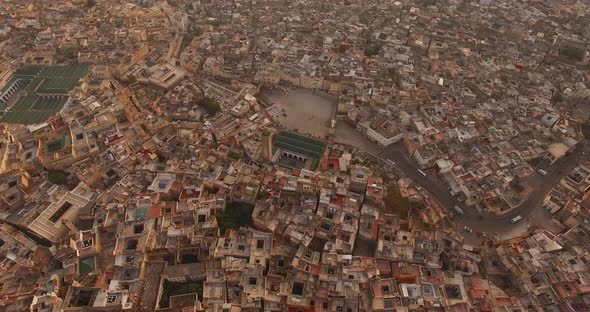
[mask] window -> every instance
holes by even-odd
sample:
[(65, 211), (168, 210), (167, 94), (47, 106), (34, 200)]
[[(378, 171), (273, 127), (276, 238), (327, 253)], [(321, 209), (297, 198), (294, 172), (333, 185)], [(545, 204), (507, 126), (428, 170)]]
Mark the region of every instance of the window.
[(334, 273), (334, 268), (328, 268), (328, 274), (333, 275)]
[(324, 302), (322, 305), (323, 309), (328, 309), (329, 306), (327, 302)]
[(144, 224), (137, 224), (135, 225), (133, 230), (134, 234), (141, 234), (143, 232), (144, 228)]
[(90, 239), (83, 240), (82, 245), (83, 248), (87, 248), (93, 245), (93, 240), (92, 238), (88, 238)]
[(127, 250), (135, 250), (137, 248), (138, 242), (137, 240), (133, 239), (128, 241), (127, 240), (126, 249)]
[(257, 242), (257, 249), (263, 249), (264, 247), (264, 240), (258, 239)]
[(256, 285), (257, 283), (257, 278), (255, 277), (250, 277), (249, 280), (249, 285)]
[(206, 215), (202, 214), (201, 214), (197, 216), (197, 222), (200, 223), (204, 223), (206, 220)]
[(303, 283), (299, 282), (295, 282), (293, 283), (292, 294), (295, 295), (301, 296), (303, 295), (304, 285)]
[(283, 259), (279, 259), (277, 262), (277, 266), (282, 268), (283, 267), (285, 266), (285, 260)]

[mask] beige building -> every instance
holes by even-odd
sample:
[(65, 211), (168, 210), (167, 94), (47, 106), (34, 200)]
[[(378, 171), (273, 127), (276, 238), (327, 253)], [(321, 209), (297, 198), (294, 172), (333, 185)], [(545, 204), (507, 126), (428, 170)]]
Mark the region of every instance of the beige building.
[(29, 226), (30, 229), (41, 236), (53, 242), (55, 242), (65, 237), (70, 230), (76, 231), (75, 224), (81, 209), (89, 208), (93, 204), (97, 194), (84, 183), (80, 183), (75, 189), (65, 194), (55, 202), (51, 203)]

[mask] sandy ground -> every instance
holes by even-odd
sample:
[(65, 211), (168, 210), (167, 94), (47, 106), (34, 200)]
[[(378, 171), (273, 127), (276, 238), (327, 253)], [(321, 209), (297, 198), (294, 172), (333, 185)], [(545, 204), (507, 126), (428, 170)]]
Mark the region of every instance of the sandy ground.
[(336, 102), (327, 97), (314, 94), (312, 90), (296, 89), (286, 93), (276, 90), (267, 90), (263, 91), (266, 98), (270, 100), (272, 106), (267, 109), (272, 118), (288, 130), (296, 130), (300, 133), (319, 138), (325, 139), (329, 132), (330, 122), (333, 111), (336, 109)]

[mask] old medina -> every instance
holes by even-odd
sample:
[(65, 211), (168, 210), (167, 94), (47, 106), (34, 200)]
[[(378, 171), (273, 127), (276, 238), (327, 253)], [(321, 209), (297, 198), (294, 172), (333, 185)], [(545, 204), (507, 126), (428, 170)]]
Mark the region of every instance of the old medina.
[(55, 312), (59, 311), (366, 312), (486, 312), (575, 312), (590, 311), (590, 145), (584, 137), (590, 133), (590, 2), (586, 0), (363, 0), (0, 0), (0, 311)]

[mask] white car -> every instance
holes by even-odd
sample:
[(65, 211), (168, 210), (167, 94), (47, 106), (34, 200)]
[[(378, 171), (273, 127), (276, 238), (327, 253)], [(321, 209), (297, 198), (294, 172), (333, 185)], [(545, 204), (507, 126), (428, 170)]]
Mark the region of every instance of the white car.
[(547, 171), (543, 170), (544, 169), (540, 169), (537, 171), (540, 175), (544, 176), (547, 175)]

